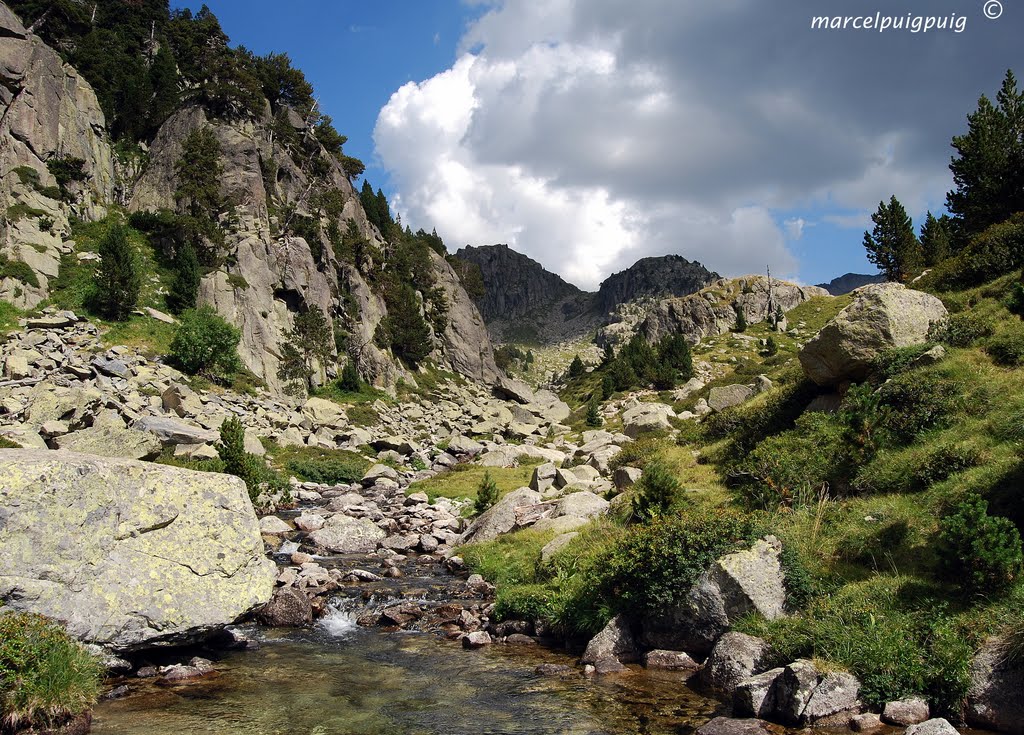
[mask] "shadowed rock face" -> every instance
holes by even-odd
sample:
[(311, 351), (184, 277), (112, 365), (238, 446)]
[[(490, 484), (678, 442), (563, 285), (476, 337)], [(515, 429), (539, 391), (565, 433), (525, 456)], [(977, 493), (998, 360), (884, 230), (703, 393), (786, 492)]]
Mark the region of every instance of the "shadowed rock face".
[(4, 450), (0, 464), (0, 599), (11, 608), (40, 613), (64, 622), (74, 637), (119, 651), (131, 651), (163, 644), (181, 644), (201, 639), (211, 631), (232, 622), (270, 599), (276, 575), (275, 564), (265, 557), (258, 523), (243, 482), (238, 478), (134, 461), (44, 450)]
[(546, 270), (541, 264), (503, 244), (476, 247), (468, 246), (457, 251), (456, 257), (479, 266), (486, 293), (476, 303), (484, 319), (490, 321), (496, 318), (511, 319), (524, 316), (538, 309), (550, 306), (564, 298), (584, 293), (575, 286), (565, 281), (557, 275)]
[(684, 296), (695, 292), (719, 278), (718, 274), (708, 270), (698, 262), (688, 260), (678, 255), (643, 258), (627, 269), (609, 276), (600, 286), (596, 296), (597, 308), (605, 312), (613, 311), (618, 305), (645, 297), (660, 298)]
[(818, 287), (825, 289), (834, 296), (844, 295), (851, 292), (856, 289), (866, 285), (886, 282), (885, 276), (880, 274), (867, 275), (867, 274), (848, 273), (833, 279), (827, 283), (818, 284)]

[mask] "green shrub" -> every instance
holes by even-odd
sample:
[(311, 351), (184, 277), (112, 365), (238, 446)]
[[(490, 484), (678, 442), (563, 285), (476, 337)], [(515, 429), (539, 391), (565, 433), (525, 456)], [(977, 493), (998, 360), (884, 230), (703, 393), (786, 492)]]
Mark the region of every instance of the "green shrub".
[(988, 515), (988, 503), (979, 496), (971, 496), (957, 505), (950, 514), (940, 519), (938, 553), (942, 570), (949, 579), (957, 581), (963, 593), (970, 596), (999, 594), (1005, 592), (1020, 575), (1022, 563), (1021, 537), (1013, 523), (1006, 518)]
[(872, 360), (871, 374), (876, 381), (881, 382), (906, 372), (912, 367), (917, 359), (931, 348), (931, 343), (906, 347), (885, 349)]
[(1018, 316), (1024, 317), (1024, 283), (1018, 281), (1011, 284), (1010, 288), (1003, 301), (1004, 306), (1012, 313)]
[(297, 477), (304, 481), (333, 485), (358, 482), (366, 472), (369, 462), (361, 455), (350, 451), (312, 448), (299, 448), (285, 462), (286, 468)]
[(497, 620), (524, 620), (528, 621), (543, 620), (549, 620), (557, 613), (557, 602), (552, 589), (545, 585), (537, 584), (505, 585), (500, 588), (497, 593), (494, 613)]
[(343, 391), (355, 393), (359, 393), (363, 386), (354, 360), (350, 358), (344, 366), (338, 381), (339, 388)]
[(1024, 363), (1024, 328), (1009, 329), (997, 335), (991, 339), (985, 349), (997, 364), (1009, 367), (1017, 367)]
[(960, 442), (928, 446), (908, 452), (881, 451), (873, 461), (858, 471), (853, 484), (858, 491), (864, 493), (911, 493), (923, 491), (935, 484), (980, 464), (983, 460), (983, 453), (975, 444)]
[(482, 513), (494, 505), (497, 501), (499, 497), (499, 491), (496, 482), (492, 479), (489, 470), (481, 480), (478, 489), (475, 504), (476, 513)]
[(658, 612), (679, 602), (697, 579), (718, 557), (749, 545), (759, 533), (760, 527), (751, 515), (716, 508), (698, 510), (683, 516), (664, 516), (646, 524), (635, 526), (596, 563), (593, 571), (595, 587), (605, 602), (614, 608), (633, 613)]
[(940, 342), (951, 347), (971, 347), (979, 340), (991, 335), (993, 330), (991, 322), (984, 317), (973, 312), (964, 312), (951, 315), (947, 318), (935, 323), (929, 328), (928, 340)]
[(588, 402), (585, 422), (588, 427), (597, 428), (603, 425), (603, 420), (600, 413), (599, 404), (595, 396), (595, 398)]
[(63, 629), (56, 624), (37, 614), (0, 611), (0, 728), (18, 729), (33, 726), (48, 728), (59, 726), (71, 717), (89, 708), (97, 700), (104, 668), (79, 643), (71, 639)]
[(40, 284), (36, 273), (28, 264), (22, 261), (8, 259), (4, 254), (0, 253), (0, 279), (11, 278), (27, 285), (38, 288)]
[(637, 485), (637, 493), (633, 500), (633, 515), (642, 521), (650, 521), (665, 514), (675, 507), (681, 499), (681, 487), (679, 482), (665, 464), (656, 460), (648, 463)]
[(168, 302), (172, 310), (177, 314), (196, 307), (201, 278), (200, 266), (195, 248), (190, 243), (185, 243), (179, 250), (175, 259), (175, 273), (168, 298)]
[(876, 429), (883, 434), (887, 443), (899, 445), (907, 444), (926, 431), (947, 426), (963, 405), (962, 384), (933, 372), (923, 373), (915, 371), (911, 374), (901, 374), (888, 381), (877, 390)]
[(975, 237), (959, 255), (942, 263), (930, 280), (947, 290), (951, 290), (979, 285), (1018, 268), (1024, 265), (1024, 215), (1016, 214), (1008, 220), (992, 225)]
[(170, 348), (170, 356), (181, 369), (190, 374), (217, 372), (227, 374), (240, 368), (241, 364), (237, 354), (237, 347), (241, 338), (240, 331), (220, 317), (212, 308), (203, 306), (183, 313)]

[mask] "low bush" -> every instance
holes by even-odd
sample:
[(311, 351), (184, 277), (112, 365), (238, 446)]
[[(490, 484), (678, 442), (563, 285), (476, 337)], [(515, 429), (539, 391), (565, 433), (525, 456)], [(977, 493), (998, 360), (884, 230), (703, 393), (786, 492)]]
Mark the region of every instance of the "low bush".
[(533, 621), (540, 620), (547, 621), (552, 619), (556, 613), (558, 608), (557, 597), (549, 586), (539, 584), (503, 586), (497, 593), (494, 613), (497, 620), (520, 620)]
[(927, 280), (946, 290), (952, 290), (979, 285), (1021, 267), (1024, 263), (1024, 215), (1018, 213), (1006, 221), (992, 225), (975, 237), (960, 254), (940, 264)]
[(977, 445), (967, 442), (953, 442), (918, 448), (904, 452), (886, 451), (880, 452), (872, 462), (859, 470), (853, 482), (854, 487), (861, 493), (911, 493), (923, 491), (935, 484), (978, 465), (983, 461), (984, 455)]
[(170, 348), (170, 358), (188, 374), (211, 373), (227, 374), (239, 369), (241, 364), (236, 350), (241, 338), (241, 332), (222, 318), (211, 307), (201, 307), (183, 313)]
[(344, 450), (334, 450), (310, 447), (285, 449), (284, 458), (284, 467), (302, 481), (333, 485), (359, 482), (369, 467), (368, 459), (356, 453)]
[(940, 342), (948, 346), (964, 348), (972, 346), (978, 341), (991, 335), (993, 331), (993, 326), (990, 320), (972, 312), (964, 312), (951, 315), (947, 318), (933, 324), (929, 330), (928, 336), (929, 340)]
[(0, 611), (0, 729), (38, 726), (42, 728), (58, 727), (73, 716), (89, 708), (98, 698), (104, 668), (82, 645), (70, 638), (61, 627), (41, 616), (29, 613)]
[(988, 515), (988, 502), (977, 496), (969, 496), (940, 520), (938, 554), (941, 570), (947, 578), (956, 582), (965, 596), (997, 595), (1007, 591), (1020, 574), (1022, 566), (1022, 550), (1020, 533), (1011, 521), (1006, 518)]
[(664, 515), (678, 506), (681, 501), (681, 487), (679, 482), (666, 465), (660, 461), (655, 460), (648, 463), (637, 485), (637, 492), (633, 499), (632, 507), (634, 516), (642, 521), (647, 522)]
[(1008, 329), (992, 337), (985, 349), (995, 362), (1000, 365), (1010, 367), (1017, 367), (1024, 364), (1024, 326), (1018, 326)]
[(699, 576), (717, 559), (723, 555), (750, 545), (761, 529), (759, 524), (751, 515), (723, 509), (709, 508), (678, 516), (657, 518), (650, 523), (633, 527), (594, 567), (595, 584), (601, 595), (609, 605), (627, 612), (642, 614), (646, 612), (662, 610), (681, 600)]

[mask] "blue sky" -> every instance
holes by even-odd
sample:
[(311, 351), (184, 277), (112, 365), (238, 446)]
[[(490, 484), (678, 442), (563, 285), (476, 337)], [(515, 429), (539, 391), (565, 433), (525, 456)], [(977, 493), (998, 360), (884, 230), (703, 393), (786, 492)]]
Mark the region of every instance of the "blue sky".
[[(715, 3), (693, 0), (383, 0), (376, 2), (299, 0), (283, 5), (266, 0), (208, 2), (232, 40), (260, 53), (287, 52), (315, 86), (323, 108), (349, 140), (345, 151), (364, 160), (370, 182), (383, 188), (407, 224), (439, 231), (449, 248), (505, 242), (586, 289), (642, 257), (676, 252), (729, 276), (765, 270), (811, 284), (851, 271), (873, 272), (860, 243), (878, 201), (897, 195), (919, 225), (926, 210), (941, 211), (949, 180), (950, 136), (961, 132), (980, 92), (992, 94), (1018, 57), (1019, 12), (1008, 3), (1002, 18), (987, 20), (974, 0), (829, 0), (737, 0)], [(963, 18), (962, 32), (935, 30), (928, 33), (811, 30), (811, 17), (821, 13)]]

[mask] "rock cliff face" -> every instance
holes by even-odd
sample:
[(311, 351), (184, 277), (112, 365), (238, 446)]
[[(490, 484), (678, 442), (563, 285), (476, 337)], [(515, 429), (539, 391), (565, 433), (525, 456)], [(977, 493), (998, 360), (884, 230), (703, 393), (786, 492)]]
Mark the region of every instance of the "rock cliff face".
[(514, 319), (525, 316), (537, 310), (547, 308), (565, 298), (581, 294), (580, 289), (545, 269), (541, 264), (503, 244), (490, 246), (468, 246), (457, 251), (456, 258), (479, 265), (486, 293), (476, 301), (481, 314), (488, 322), (494, 319)]
[(698, 262), (688, 260), (678, 255), (668, 255), (660, 257), (643, 258), (626, 270), (614, 274), (602, 282), (596, 295), (597, 307), (606, 313), (615, 310), (619, 305), (645, 297), (661, 298), (683, 296), (693, 293), (721, 277), (717, 273), (711, 272)]
[(597, 292), (584, 292), (528, 257), (503, 245), (469, 247), (458, 250), (456, 258), (479, 266), (485, 293), (475, 301), (492, 333), (501, 340), (554, 342), (581, 337), (610, 320), (609, 315), (627, 305), (636, 306), (645, 312), (652, 299), (693, 293), (719, 277), (699, 264), (676, 255), (642, 259), (628, 269), (612, 275), (601, 284)]
[[(750, 324), (763, 322), (780, 309), (783, 313), (815, 296), (829, 296), (826, 290), (813, 286), (803, 287), (763, 276), (748, 276), (738, 279), (721, 279), (691, 296), (661, 300), (649, 313), (645, 320), (640, 323), (638, 330), (649, 342), (655, 342), (667, 334), (681, 333), (693, 344), (708, 336), (723, 334), (736, 326), (737, 307), (742, 307), (746, 321)], [(612, 343), (623, 341), (624, 335), (616, 335), (613, 330), (606, 329), (603, 338)]]
[[(103, 113), (91, 86), (49, 46), (28, 31), (6, 5), (0, 3), (0, 208), (0, 257), (16, 275), (0, 279), (0, 298), (29, 309), (48, 296), (51, 282), (58, 276), (62, 257), (75, 257), (69, 216), (88, 221), (105, 216), (107, 204), (125, 204), (130, 212), (180, 210), (176, 166), (189, 133), (205, 128), (212, 131), (220, 147), (219, 194), (224, 204), (217, 223), (225, 239), (216, 265), (202, 280), (198, 303), (209, 305), (243, 332), (239, 353), (245, 366), (279, 391), (280, 347), (299, 313), (316, 306), (350, 333), (349, 347), (364, 378), (381, 387), (390, 388), (407, 370), (373, 338), (388, 313), (378, 284), (354, 266), (338, 260), (329, 242), (312, 245), (287, 225), (293, 217), (320, 218), (321, 226), (335, 225), (344, 233), (350, 220), (372, 250), (373, 268), (388, 268), (389, 245), (370, 222), (340, 160), (320, 147), (304, 119), (288, 109), (286, 119), (303, 143), (301, 156), (281, 140), (281, 110), (275, 114), (266, 100), (261, 113), (214, 117), (199, 106), (186, 103), (169, 116), (149, 143), (144, 165), (133, 170), (114, 165)], [(450, 310), (443, 333), (434, 334), (434, 362), (477, 379), (492, 380), (499, 375), (482, 319), (454, 273), (442, 257), (432, 257), (434, 286), (444, 291)], [(82, 159), (84, 179), (59, 188), (46, 163), (56, 158)], [(325, 190), (340, 198), (340, 210), (326, 216), (312, 201)], [(325, 380), (335, 369), (331, 364), (320, 372)]]
[[(0, 3), (0, 214), (0, 254), (9, 261), (27, 264), (34, 278), (0, 278), (0, 298), (23, 308), (32, 308), (47, 296), (49, 282), (58, 276), (61, 255), (71, 251), (69, 215), (88, 221), (104, 214), (103, 204), (111, 201), (114, 194), (114, 174), (110, 147), (106, 137), (104, 117), (92, 87), (36, 36), (30, 34), (6, 5)], [(69, 184), (67, 195), (62, 198), (56, 191), (57, 181), (47, 168), (47, 162), (64, 157), (82, 158), (85, 181)]]

